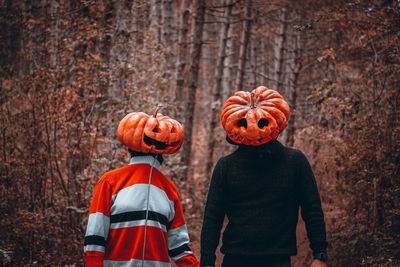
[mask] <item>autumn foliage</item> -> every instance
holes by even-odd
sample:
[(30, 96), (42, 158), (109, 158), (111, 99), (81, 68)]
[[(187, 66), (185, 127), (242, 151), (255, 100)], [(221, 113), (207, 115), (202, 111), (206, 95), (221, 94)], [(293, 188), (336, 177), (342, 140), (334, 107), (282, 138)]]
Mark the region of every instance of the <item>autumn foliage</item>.
[[(179, 186), (190, 234), (197, 254), (204, 203), (212, 167), (219, 157), (232, 151), (236, 147), (227, 143), (220, 119), (223, 104), (230, 95), (239, 90), (249, 91), (261, 85), (276, 89), (291, 106), (291, 116), (278, 140), (304, 151), (312, 164), (317, 178), (328, 228), (329, 266), (400, 266), (400, 213), (399, 209), (400, 197), (400, 111), (400, 6), (398, 1), (318, 1), (253, 0), (231, 1), (214, 0), (146, 1), (142, 0), (102, 1), (22, 1), (0, 0), (0, 213), (0, 266), (81, 266), (83, 262), (83, 240), (87, 219), (87, 211), (94, 187), (102, 173), (128, 163), (128, 152), (118, 141), (116, 134), (119, 121), (129, 112), (142, 111), (151, 114), (158, 102), (163, 105), (162, 113), (180, 121), (185, 129), (185, 141), (179, 154), (166, 156), (163, 169)], [(293, 267), (308, 266), (311, 257), (304, 228), (301, 224), (298, 230), (299, 255), (292, 259)]]

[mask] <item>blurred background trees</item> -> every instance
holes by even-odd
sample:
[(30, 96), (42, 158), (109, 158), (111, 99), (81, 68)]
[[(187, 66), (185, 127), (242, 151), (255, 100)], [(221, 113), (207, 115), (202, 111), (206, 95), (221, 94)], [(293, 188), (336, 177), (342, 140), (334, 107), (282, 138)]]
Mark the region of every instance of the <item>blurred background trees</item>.
[[(83, 1), (43, 0), (20, 1), (0, 0), (0, 7), (0, 153), (0, 208), (2, 215), (0, 222), (0, 262), (6, 266), (37, 265), (41, 266), (82, 265), (82, 249), (88, 209), (94, 185), (103, 172), (126, 164), (129, 155), (116, 139), (116, 128), (121, 118), (128, 112), (142, 110), (150, 113), (158, 103), (163, 105), (161, 112), (176, 118), (184, 123), (186, 134), (185, 143), (179, 154), (166, 157), (165, 172), (179, 185), (194, 248), (197, 253), (203, 208), (211, 170), (217, 159), (236, 148), (225, 141), (225, 135), (219, 121), (219, 115), (225, 99), (237, 90), (249, 90), (261, 84), (276, 89), (289, 101), (294, 113), (279, 141), (303, 150), (311, 161), (317, 177), (328, 226), (330, 266), (399, 266), (400, 210), (399, 88), (400, 83), (400, 5), (398, 1), (385, 1), (185, 0), (159, 0)], [(304, 228), (301, 224), (298, 231), (299, 255), (293, 259), (293, 266), (306, 266), (310, 256)]]

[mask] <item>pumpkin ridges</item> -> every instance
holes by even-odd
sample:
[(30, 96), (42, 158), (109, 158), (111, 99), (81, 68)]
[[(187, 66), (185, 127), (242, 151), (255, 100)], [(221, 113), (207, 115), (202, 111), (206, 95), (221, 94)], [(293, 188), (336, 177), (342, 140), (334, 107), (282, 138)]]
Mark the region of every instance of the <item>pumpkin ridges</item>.
[(284, 105), (285, 103), (283, 99), (279, 98), (271, 98), (271, 99), (260, 102), (261, 105), (262, 103), (263, 102), (272, 103), (276, 105)]
[(222, 115), (222, 121), (225, 121), (229, 116), (233, 115), (236, 111), (241, 110), (243, 110), (243, 107), (241, 106), (239, 107), (237, 107), (226, 110), (226, 112), (223, 112)]
[(268, 108), (268, 112), (274, 115), (277, 119), (276, 119), (279, 129), (282, 130), (285, 128), (287, 121), (286, 117), (282, 111), (276, 108)]
[(136, 130), (136, 126), (138, 122), (137, 120), (141, 114), (135, 113), (137, 114), (132, 114), (132, 115), (128, 117), (128, 120), (125, 125), (125, 128), (128, 128), (128, 131), (124, 131), (122, 136), (123, 140), (123, 142), (129, 142), (130, 139), (134, 138)]
[(265, 86), (261, 85), (257, 87), (252, 91), (257, 91), (255, 92), (266, 90), (272, 90), (268, 88)]
[(124, 129), (127, 122), (130, 116), (125, 116), (121, 121), (119, 124), (117, 131), (117, 137), (122, 144), (123, 141), (123, 129)]
[(230, 115), (238, 110), (244, 109), (244, 106), (240, 105), (236, 105), (236, 106), (233, 105), (229, 107), (225, 109), (226, 110), (222, 113), (221, 118), (223, 117), (230, 116)]
[[(285, 127), (290, 115), (290, 108), (282, 96), (277, 91), (260, 86), (250, 92), (239, 91), (229, 98), (225, 102), (221, 116), (221, 120), (223, 127), (226, 131), (229, 138), (233, 141), (240, 144), (255, 145), (259, 145), (276, 138)], [(245, 126), (240, 128), (237, 123), (244, 118), (246, 119)], [(259, 124), (261, 119), (266, 119), (269, 124)]]
[(133, 144), (139, 144), (140, 150), (143, 150), (143, 152), (148, 152), (148, 148), (144, 146), (143, 138), (144, 140), (144, 131), (142, 131), (138, 130), (144, 128), (148, 120), (147, 120), (149, 116), (146, 114), (147, 116), (140, 117), (138, 121), (136, 123), (134, 134), (133, 133), (132, 139), (135, 143)]
[(247, 94), (250, 92), (241, 91), (237, 91), (234, 95), (234, 96), (238, 96), (243, 98), (247, 100), (248, 101), (250, 100), (246, 98), (250, 96)]
[(265, 102), (273, 103), (275, 104), (279, 104), (283, 102), (284, 101), (281, 97), (277, 97), (275, 96), (270, 98), (269, 98), (266, 100), (261, 101), (260, 103)]
[[(226, 123), (224, 128), (227, 129), (234, 127), (238, 128), (237, 127), (236, 120), (230, 120), (227, 122)], [(244, 117), (244, 115), (249, 111), (245, 110), (239, 110), (237, 111), (230, 116), (237, 117)]]
[(281, 108), (283, 106), (278, 103), (270, 102), (268, 103), (261, 103), (259, 106), (260, 108), (269, 107)]
[(259, 106), (265, 108), (271, 107), (279, 109), (285, 116), (287, 118), (291, 117), (290, 116), (289, 105), (285, 102), (284, 102), (280, 99), (281, 100), (276, 100), (272, 101), (269, 103), (263, 103)]
[[(183, 128), (180, 123), (168, 117), (158, 113), (158, 109), (156, 109), (157, 113), (151, 116), (143, 112), (135, 112), (127, 114), (121, 121), (118, 127), (117, 136), (121, 143), (133, 150), (147, 153), (149, 152), (158, 154), (167, 153), (173, 153), (180, 149), (183, 142)], [(157, 133), (152, 130), (157, 127), (159, 130)], [(171, 133), (172, 127), (175, 127), (174, 133)], [(146, 141), (145, 143), (145, 135), (147, 136)]]
[(177, 121), (173, 121), (172, 123), (174, 128), (176, 129), (176, 132), (172, 134), (170, 134), (174, 137), (173, 142), (179, 142), (183, 143), (184, 137), (184, 133), (182, 125), (178, 122)]
[(226, 105), (230, 105), (228, 104), (234, 103), (240, 105), (248, 105), (248, 99), (247, 101), (244, 97), (240, 96), (233, 96), (229, 98), (225, 104)]
[(261, 98), (266, 99), (270, 99), (276, 97), (282, 99), (283, 99), (281, 95), (277, 92), (276, 91), (271, 89), (268, 89), (264, 91), (261, 91), (259, 94)]
[(243, 110), (243, 107), (241, 106), (239, 107), (233, 107), (229, 109), (226, 109), (221, 115), (221, 120), (223, 121), (227, 119), (229, 117), (236, 112), (240, 110)]

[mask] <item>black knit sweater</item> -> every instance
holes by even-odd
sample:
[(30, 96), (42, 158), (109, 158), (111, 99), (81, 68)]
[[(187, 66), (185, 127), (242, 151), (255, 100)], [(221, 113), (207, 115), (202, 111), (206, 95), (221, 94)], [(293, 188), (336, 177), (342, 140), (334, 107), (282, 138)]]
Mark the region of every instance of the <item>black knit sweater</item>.
[(219, 242), (220, 233), (224, 217), (226, 214), (229, 222), (224, 232), (221, 253), (227, 254), (260, 258), (272, 255), (293, 255), (297, 254), (296, 243), (296, 229), (299, 207), (301, 207), (301, 213), (306, 225), (310, 246), (314, 253), (325, 252), (327, 247), (325, 226), (322, 208), (315, 178), (307, 158), (301, 151), (283, 146), (280, 142), (273, 140), (264, 145), (257, 147), (240, 146), (235, 152), (219, 160), (214, 170), (212, 177), (207, 199), (201, 236), (201, 266), (215, 266), (215, 251)]

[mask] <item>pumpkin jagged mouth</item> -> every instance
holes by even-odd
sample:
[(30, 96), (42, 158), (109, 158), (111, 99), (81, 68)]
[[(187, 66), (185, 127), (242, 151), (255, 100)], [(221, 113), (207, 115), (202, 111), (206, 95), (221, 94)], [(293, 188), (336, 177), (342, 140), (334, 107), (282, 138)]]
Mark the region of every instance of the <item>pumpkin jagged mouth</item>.
[(270, 137), (268, 136), (255, 139), (251, 139), (245, 136), (243, 136), (237, 133), (233, 133), (230, 138), (242, 140), (242, 143), (245, 139), (245, 141), (255, 143), (261, 143), (264, 139)]
[(167, 147), (172, 146), (172, 147), (177, 145), (180, 143), (178, 142), (174, 142), (170, 144), (166, 144), (168, 143), (158, 141), (149, 137), (145, 134), (144, 135), (144, 141), (148, 146), (152, 146), (152, 145), (157, 149), (161, 150), (166, 148)]
[(156, 149), (164, 149), (168, 146), (165, 142), (161, 142), (151, 138), (146, 135), (144, 135), (144, 142), (148, 145), (150, 146), (154, 145)]

